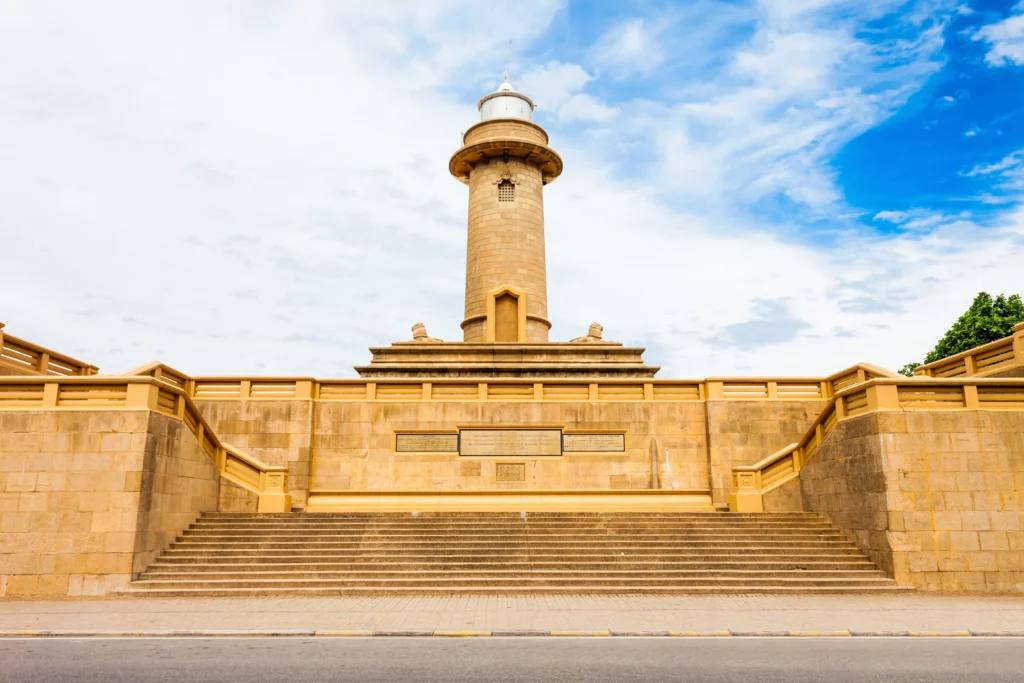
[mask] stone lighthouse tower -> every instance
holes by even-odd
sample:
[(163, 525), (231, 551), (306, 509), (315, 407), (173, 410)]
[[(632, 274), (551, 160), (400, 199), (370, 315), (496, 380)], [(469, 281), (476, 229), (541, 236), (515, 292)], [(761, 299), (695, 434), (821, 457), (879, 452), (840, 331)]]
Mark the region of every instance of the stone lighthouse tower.
[(462, 326), (465, 342), (504, 342), (537, 343), (547, 342), (551, 324), (548, 319), (544, 229), (543, 186), (560, 176), (563, 160), (547, 145), (548, 137), (544, 129), (531, 121), (535, 104), (506, 80), (497, 91), (482, 98), (478, 106), (481, 120), (464, 134), (463, 145), (448, 162), (451, 174), (469, 186), (469, 202), (465, 302), (465, 317)]
[[(469, 187), (467, 251), (463, 341), (445, 341), (428, 336), (423, 322), (413, 325), (413, 339), (371, 349), (372, 362), (355, 368), (362, 378), (463, 378), (588, 377), (653, 377), (659, 368), (643, 364), (642, 349), (604, 340), (600, 325), (592, 324), (588, 335), (563, 342), (549, 340), (543, 188), (562, 173), (562, 158), (548, 146), (548, 134), (531, 120), (535, 106), (528, 96), (517, 92), (506, 79), (497, 90), (479, 100), (480, 121), (463, 134), (463, 144), (449, 160), (449, 172)], [(488, 392), (521, 391), (496, 384), (491, 389), (486, 382), (475, 386), (445, 385), (429, 391), (431, 396), (472, 396), (475, 401)], [(534, 396), (538, 386), (529, 385), (524, 391)]]

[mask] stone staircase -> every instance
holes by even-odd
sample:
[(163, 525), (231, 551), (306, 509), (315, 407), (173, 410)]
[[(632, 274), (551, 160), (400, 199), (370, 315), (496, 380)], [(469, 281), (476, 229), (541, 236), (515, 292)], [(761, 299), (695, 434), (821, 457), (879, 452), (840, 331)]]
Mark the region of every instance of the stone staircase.
[(133, 595), (173, 596), (499, 593), (663, 593), (868, 592), (901, 590), (824, 518), (814, 513), (529, 513), (366, 513), (205, 513), (126, 590)]

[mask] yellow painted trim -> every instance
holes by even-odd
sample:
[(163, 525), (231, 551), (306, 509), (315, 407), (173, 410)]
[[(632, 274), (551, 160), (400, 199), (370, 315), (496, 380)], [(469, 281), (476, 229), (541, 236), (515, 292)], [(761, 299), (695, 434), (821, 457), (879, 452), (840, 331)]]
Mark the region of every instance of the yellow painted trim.
[(497, 343), (495, 339), (496, 319), (496, 299), (506, 294), (513, 296), (517, 299), (517, 343), (524, 343), (528, 341), (526, 328), (528, 296), (524, 291), (509, 285), (503, 285), (488, 291), (486, 298), (485, 338), (488, 343)]

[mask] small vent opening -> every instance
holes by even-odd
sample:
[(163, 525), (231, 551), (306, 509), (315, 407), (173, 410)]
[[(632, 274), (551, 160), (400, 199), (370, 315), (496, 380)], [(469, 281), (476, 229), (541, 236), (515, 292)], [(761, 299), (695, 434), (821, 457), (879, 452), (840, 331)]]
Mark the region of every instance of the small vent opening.
[(509, 179), (503, 179), (498, 185), (498, 200), (501, 202), (511, 202), (515, 200), (515, 186)]

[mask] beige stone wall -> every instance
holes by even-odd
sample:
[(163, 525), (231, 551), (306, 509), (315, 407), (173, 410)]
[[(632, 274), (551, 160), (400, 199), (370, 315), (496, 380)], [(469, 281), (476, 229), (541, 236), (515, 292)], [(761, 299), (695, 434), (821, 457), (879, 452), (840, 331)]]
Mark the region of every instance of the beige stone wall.
[(801, 486), (799, 478), (795, 478), (763, 495), (762, 503), (764, 512), (799, 512), (804, 510)]
[[(565, 489), (649, 488), (651, 479), (650, 455), (651, 435), (656, 435), (660, 456), (660, 479), (662, 488), (707, 490), (708, 472), (703, 405), (699, 403), (607, 402), (454, 402), (392, 403), (317, 403), (310, 486), (314, 489), (477, 489), (520, 488)], [(627, 432), (627, 454), (569, 454), (558, 457), (512, 458), (466, 458), (451, 454), (397, 454), (393, 452), (393, 432), (407, 430), (452, 430), (459, 427), (486, 425), (554, 426), (570, 430), (622, 430)], [(495, 482), (496, 462), (523, 462), (527, 466), (525, 483)]]
[(732, 468), (753, 464), (791, 443), (797, 442), (802, 438), (825, 405), (824, 400), (708, 400), (707, 404), (708, 434), (710, 446), (711, 480), (713, 498), (716, 505), (726, 505), (731, 487)]
[(805, 503), (810, 509), (826, 513), (900, 583), (930, 590), (1024, 591), (1024, 411), (907, 411), (899, 413), (878, 413), (841, 422), (809, 460), (800, 474)]
[[(704, 402), (526, 401), (377, 401), (315, 402), (307, 400), (199, 400), (195, 402), (215, 432), (223, 440), (269, 463), (289, 467), (289, 487), (296, 508), (304, 508), (308, 489), (551, 488), (622, 488), (650, 486), (650, 437), (655, 436), (660, 453), (660, 479), (663, 488), (708, 490), (711, 481), (716, 481), (715, 501), (726, 505), (732, 466), (754, 463), (801, 437), (822, 401), (712, 401), (711, 419), (706, 421)], [(568, 454), (558, 458), (511, 459), (527, 463), (526, 483), (495, 482), (495, 459), (479, 460), (477, 465), (451, 454), (394, 454), (392, 438), (395, 431), (451, 431), (460, 427), (483, 425), (506, 426), (553, 426), (571, 430), (624, 430), (629, 434), (627, 454)], [(221, 510), (246, 510), (255, 505), (253, 497), (221, 487)]]
[[(199, 462), (194, 436), (165, 425), (170, 419), (144, 411), (60, 411), (0, 411), (0, 595), (101, 595), (124, 586), (157, 546), (164, 545), (203, 509), (215, 509), (217, 481), (212, 470)], [(139, 515), (149, 505), (153, 512)]]
[(133, 573), (138, 574), (187, 527), (192, 524), (202, 511), (217, 510), (220, 476), (213, 462), (200, 447), (194, 436), (181, 421), (156, 413), (150, 413), (142, 471), (138, 520), (135, 533)]
[(876, 413), (846, 420), (838, 424), (802, 468), (799, 477), (804, 503), (807, 509), (825, 514), (857, 544), (881, 568), (891, 575), (894, 571), (893, 558), (888, 536), (887, 493), (886, 474), (883, 468), (883, 442), (880, 437), (878, 419), (885, 415)]
[[(527, 297), (527, 314), (547, 319), (546, 269), (542, 181), (540, 169), (513, 156), (506, 162), (497, 157), (475, 167), (470, 175), (466, 280), (465, 319), (486, 315), (486, 297), (491, 290), (507, 284), (523, 291)], [(497, 183), (505, 172), (511, 173), (516, 181), (514, 202), (499, 202)], [(481, 342), (487, 340), (484, 320), (469, 323), (464, 329), (464, 342)], [(548, 340), (548, 327), (538, 321), (527, 320), (527, 342), (544, 342)]]
[(236, 484), (225, 478), (221, 478), (217, 510), (223, 512), (258, 512), (259, 495)]
[[(208, 400), (196, 399), (195, 404), (222, 442), (240, 449), (269, 465), (288, 467), (288, 486), (295, 508), (304, 509), (309, 483), (311, 451), (310, 446), (312, 411), (310, 400)], [(224, 492), (224, 502), (239, 511), (251, 503), (254, 507), (254, 498), (241, 493), (236, 494)]]

